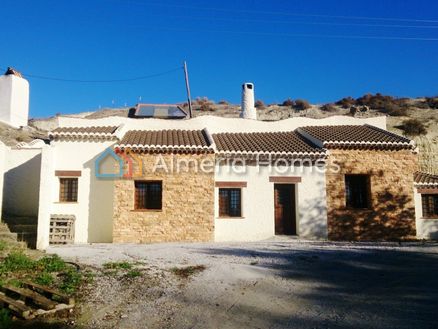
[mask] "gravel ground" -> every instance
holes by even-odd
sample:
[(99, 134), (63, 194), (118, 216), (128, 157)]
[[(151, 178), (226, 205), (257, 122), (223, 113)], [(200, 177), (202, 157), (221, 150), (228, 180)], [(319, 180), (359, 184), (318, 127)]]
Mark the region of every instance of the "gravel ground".
[[(66, 259), (97, 268), (110, 261), (129, 261), (137, 264), (143, 275), (135, 278), (113, 275), (100, 275), (83, 293), (75, 324), (83, 328), (118, 328), (122, 329), (147, 328), (436, 328), (436, 312), (438, 305), (438, 243), (337, 243), (304, 241), (280, 238), (267, 241), (251, 243), (154, 244), (148, 245), (122, 244), (101, 244), (51, 247), (48, 252), (57, 254)], [(177, 277), (171, 268), (189, 266), (204, 265), (206, 269), (187, 278)]]

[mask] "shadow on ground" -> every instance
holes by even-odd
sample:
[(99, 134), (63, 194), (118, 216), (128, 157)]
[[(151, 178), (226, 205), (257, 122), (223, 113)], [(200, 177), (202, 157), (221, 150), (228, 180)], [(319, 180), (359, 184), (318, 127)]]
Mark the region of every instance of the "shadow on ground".
[[(273, 328), (282, 327), (317, 328), (379, 328), (383, 327), (394, 328), (436, 328), (436, 312), (438, 305), (438, 254), (428, 251), (433, 245), (418, 247), (415, 251), (399, 249), (388, 250), (382, 249), (363, 248), (292, 250), (280, 245), (276, 248), (275, 243), (268, 249), (249, 250), (242, 248), (211, 248), (198, 251), (214, 256), (224, 255), (240, 258), (248, 258), (248, 264), (252, 264), (255, 269), (272, 271), (280, 280), (280, 284), (270, 284), (266, 282), (254, 287), (253, 298), (240, 300), (235, 308), (238, 312), (229, 317), (235, 316), (252, 319), (255, 323), (259, 320)], [(266, 308), (269, 303), (277, 303), (274, 308)], [(254, 303), (254, 298), (265, 301), (265, 303)]]

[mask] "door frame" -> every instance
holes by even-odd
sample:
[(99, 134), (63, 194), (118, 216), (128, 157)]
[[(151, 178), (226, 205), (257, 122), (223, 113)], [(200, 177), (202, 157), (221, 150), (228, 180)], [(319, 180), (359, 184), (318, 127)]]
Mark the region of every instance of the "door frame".
[(298, 208), (298, 196), (297, 198), (298, 190), (298, 183), (294, 177), (290, 177), (294, 180), (288, 181), (286, 181), (274, 182), (273, 187), (273, 192), (274, 202), (273, 206), (274, 216), (274, 235), (278, 235), (275, 233), (276, 229), (276, 203), (275, 196), (276, 186), (279, 185), (287, 185), (291, 186), (291, 206), (293, 206), (293, 210), (292, 208), (291, 213), (292, 218), (289, 219), (295, 222), (295, 233), (293, 234), (284, 234), (282, 235), (293, 236), (299, 236), (299, 231)]

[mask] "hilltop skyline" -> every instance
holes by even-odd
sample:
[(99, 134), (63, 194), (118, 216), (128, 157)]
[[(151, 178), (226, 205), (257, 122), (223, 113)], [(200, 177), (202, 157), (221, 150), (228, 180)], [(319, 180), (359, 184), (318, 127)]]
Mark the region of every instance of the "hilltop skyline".
[[(182, 64), (185, 59), (188, 63), (192, 96), (205, 96), (215, 101), (226, 100), (233, 103), (240, 103), (240, 85), (247, 81), (254, 82), (256, 98), (268, 103), (280, 103), (288, 97), (306, 99), (312, 103), (332, 102), (347, 96), (358, 97), (366, 93), (379, 93), (402, 97), (432, 96), (438, 94), (435, 79), (438, 73), (438, 17), (434, 17), (438, 4), (432, 1), (418, 1), (401, 4), (397, 1), (337, 2), (275, 1), (267, 3), (261, 1), (215, 2), (188, 1), (183, 4), (170, 0), (165, 2), (112, 0), (68, 3), (49, 0), (28, 4), (23, 1), (3, 1), (5, 16), (0, 25), (8, 43), (0, 55), (0, 69), (11, 66), (22, 72), (30, 83), (30, 117), (42, 117), (62, 113), (75, 113), (107, 107), (131, 106), (138, 102), (153, 103), (185, 102), (186, 96)], [(146, 75), (149, 79), (135, 79)], [(106, 81), (126, 79), (131, 81)], [(75, 82), (62, 80), (82, 80)]]

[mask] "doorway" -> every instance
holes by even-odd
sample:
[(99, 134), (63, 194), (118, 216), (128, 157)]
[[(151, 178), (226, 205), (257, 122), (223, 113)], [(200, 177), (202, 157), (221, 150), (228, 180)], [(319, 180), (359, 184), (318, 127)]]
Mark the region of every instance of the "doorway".
[(274, 184), (274, 193), (275, 215), (275, 235), (296, 235), (296, 220), (295, 197), (295, 184)]

